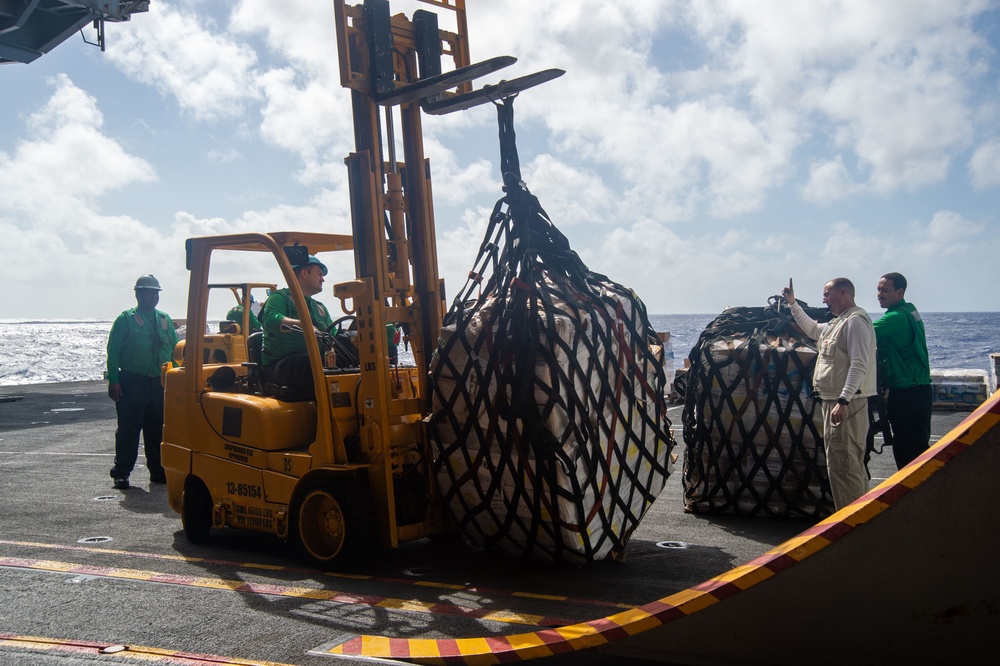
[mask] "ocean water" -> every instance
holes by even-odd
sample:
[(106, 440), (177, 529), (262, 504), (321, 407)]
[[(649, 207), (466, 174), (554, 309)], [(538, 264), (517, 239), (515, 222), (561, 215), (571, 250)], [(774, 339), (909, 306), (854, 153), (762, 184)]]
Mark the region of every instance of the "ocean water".
[[(104, 374), (106, 359), (106, 340), (112, 322), (99, 320), (0, 320), (0, 386), (76, 381), (102, 380)], [(927, 334), (932, 369), (976, 369), (991, 372), (989, 353), (1000, 353), (1000, 313), (923, 313)], [(680, 366), (704, 328), (717, 315), (709, 314), (685, 314), (681, 315), (649, 315), (655, 331), (671, 331), (671, 345), (676, 364)], [(402, 351), (401, 362), (413, 359)], [(882, 314), (878, 311), (871, 314), (876, 318)]]

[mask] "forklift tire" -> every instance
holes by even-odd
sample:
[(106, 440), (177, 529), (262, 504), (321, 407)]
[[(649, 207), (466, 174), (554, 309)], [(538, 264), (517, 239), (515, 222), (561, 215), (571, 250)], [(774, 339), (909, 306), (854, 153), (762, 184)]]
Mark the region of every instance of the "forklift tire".
[(212, 501), (211, 496), (207, 488), (201, 480), (195, 477), (190, 477), (185, 483), (182, 499), (182, 525), (188, 541), (195, 544), (207, 543), (212, 525)]
[(354, 478), (316, 480), (306, 487), (297, 506), (295, 524), (299, 544), (304, 554), (317, 563), (324, 565), (334, 562), (349, 563), (372, 553), (377, 545), (377, 522), (372, 497), (366, 488)]

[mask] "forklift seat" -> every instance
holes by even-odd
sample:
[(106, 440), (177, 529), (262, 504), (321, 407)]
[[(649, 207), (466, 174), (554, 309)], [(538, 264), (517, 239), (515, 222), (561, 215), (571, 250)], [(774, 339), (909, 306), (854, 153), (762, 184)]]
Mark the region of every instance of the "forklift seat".
[(261, 362), (262, 332), (255, 332), (247, 337), (247, 356), (249, 360), (243, 364), (247, 371), (248, 388), (254, 393), (258, 395), (273, 397), (286, 402), (295, 402), (310, 401), (315, 399), (313, 387), (283, 386), (267, 380)]
[(258, 331), (253, 333), (247, 337), (247, 349), (248, 361), (259, 366), (261, 362), (262, 336), (262, 332)]
[(258, 331), (253, 333), (247, 337), (247, 355), (248, 361), (242, 364), (246, 368), (247, 372), (248, 387), (253, 393), (263, 395), (263, 383), (261, 380), (261, 364), (262, 332)]

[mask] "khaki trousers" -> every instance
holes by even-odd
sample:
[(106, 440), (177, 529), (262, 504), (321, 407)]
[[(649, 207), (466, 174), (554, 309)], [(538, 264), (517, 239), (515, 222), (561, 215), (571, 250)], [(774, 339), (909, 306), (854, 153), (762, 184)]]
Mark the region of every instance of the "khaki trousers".
[(869, 420), (867, 398), (856, 396), (848, 405), (848, 416), (838, 425), (832, 425), (831, 420), (831, 413), (836, 404), (836, 400), (824, 400), (821, 406), (824, 426), (824, 441), (829, 481), (833, 497), (835, 508), (839, 510), (868, 492), (868, 476), (864, 461)]

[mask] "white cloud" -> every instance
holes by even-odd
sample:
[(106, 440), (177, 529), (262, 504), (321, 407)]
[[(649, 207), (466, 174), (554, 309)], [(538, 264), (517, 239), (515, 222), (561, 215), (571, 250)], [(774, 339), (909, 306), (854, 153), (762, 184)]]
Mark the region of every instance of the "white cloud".
[(116, 307), (128, 307), (108, 296), (121, 291), (122, 284), (145, 272), (158, 272), (183, 257), (172, 257), (163, 235), (126, 215), (105, 215), (99, 210), (103, 199), (117, 191), (156, 180), (156, 174), (149, 162), (127, 153), (114, 138), (102, 133), (103, 117), (94, 98), (73, 84), (64, 74), (52, 80), (55, 90), (45, 104), (28, 118), (29, 135), (21, 140), (12, 154), (0, 153), (0, 172), (18, 175), (0, 200), (0, 235), (4, 237), (3, 259), (0, 263), (0, 280), (8, 289), (32, 295), (29, 301), (18, 301), (19, 314), (30, 316), (110, 316)]
[(836, 155), (835, 159), (830, 159), (812, 164), (810, 168), (810, 177), (808, 183), (802, 188), (802, 195), (805, 200), (820, 203), (827, 203), (849, 197), (859, 190), (858, 186), (853, 182), (850, 175), (844, 165), (842, 155)]
[(74, 211), (81, 206), (89, 206), (108, 192), (136, 183), (153, 181), (156, 177), (154, 169), (148, 162), (128, 154), (112, 139), (100, 132), (103, 118), (95, 99), (76, 86), (63, 74), (50, 80), (55, 89), (47, 102), (28, 118), (29, 137), (20, 141), (12, 155), (0, 153), (0, 171), (6, 174), (16, 174), (16, 186), (7, 187), (0, 201), (0, 210), (15, 211), (23, 218), (57, 230), (72, 229), (78, 226)]
[(579, 169), (560, 161), (548, 154), (543, 154), (534, 159), (531, 163), (522, 168), (522, 176), (527, 186), (540, 201), (547, 214), (557, 226), (568, 228), (583, 223), (612, 226), (621, 222), (616, 198), (599, 174), (592, 171)]
[(943, 180), (951, 159), (970, 142), (972, 127), (967, 101), (981, 60), (989, 48), (984, 39), (972, 31), (972, 18), (990, 5), (980, 0), (946, 3), (932, 1), (871, 3), (863, 0), (827, 0), (793, 5), (729, 0), (692, 6), (703, 36), (732, 35), (715, 43), (722, 66), (735, 68), (753, 91), (753, 98), (763, 110), (789, 105), (820, 114), (809, 119), (814, 135), (823, 136), (825, 123), (832, 123), (831, 134), (840, 148), (853, 150), (869, 171), (870, 188), (882, 194)]
[(444, 279), (449, 307), (465, 286), (470, 272), (477, 268), (474, 263), (484, 238), (492, 210), (480, 207), (466, 212), (458, 226), (445, 230), (438, 229), (437, 248), (439, 276)]
[(230, 18), (230, 29), (240, 36), (263, 34), (268, 48), (309, 76), (325, 77), (332, 72), (336, 73), (339, 87), (339, 75), (333, 2), (317, 2), (313, 0), (237, 0)]
[(892, 54), (888, 59), (862, 63), (857, 69), (837, 75), (831, 83), (814, 98), (814, 103), (836, 123), (838, 146), (853, 149), (870, 171), (870, 185), (874, 191), (884, 194), (900, 189), (912, 191), (920, 186), (944, 180), (953, 156), (965, 148), (972, 136), (972, 126), (962, 99), (963, 91), (960, 82), (945, 72), (935, 71), (933, 64), (917, 58), (903, 66), (894, 61), (897, 54)]
[(154, 87), (162, 94), (172, 96), (181, 108), (200, 120), (217, 120), (241, 116), (247, 104), (259, 96), (256, 80), (257, 57), (252, 48), (235, 40), (220, 29), (204, 14), (182, 9), (175, 9), (163, 2), (152, 2), (147, 15), (140, 16), (128, 24), (129, 29), (117, 31), (105, 55), (131, 78)]
[(300, 82), (297, 73), (290, 68), (273, 69), (261, 77), (260, 84), (265, 98), (260, 129), (261, 137), (268, 142), (297, 154), (303, 160), (303, 168), (299, 175), (300, 182), (309, 185), (321, 185), (340, 175), (343, 169), (343, 159), (351, 146), (353, 136), (349, 97), (338, 85), (327, 79), (317, 79)]
[(914, 251), (922, 256), (931, 258), (969, 254), (972, 249), (977, 247), (976, 238), (982, 233), (985, 228), (984, 224), (974, 222), (965, 218), (961, 215), (952, 211), (943, 210), (935, 213), (926, 227), (917, 227), (916, 237), (920, 239), (914, 243)]
[(241, 159), (241, 155), (239, 151), (233, 148), (221, 149), (223, 150), (216, 149), (210, 150), (207, 155), (207, 156), (210, 161), (222, 164), (232, 163)]
[(822, 257), (828, 265), (837, 267), (838, 275), (846, 275), (861, 272), (874, 265), (878, 265), (881, 243), (877, 237), (865, 234), (858, 229), (845, 222), (837, 222), (830, 227), (827, 239), (822, 251)]
[(471, 201), (481, 201), (499, 192), (500, 177), (492, 163), (485, 159), (476, 159), (466, 164), (460, 164), (455, 152), (432, 136), (424, 136), (424, 156), (430, 160), (433, 194), (436, 203), (455, 206), (466, 205)]
[(653, 220), (639, 220), (633, 225), (613, 231), (598, 249), (578, 250), (591, 269), (606, 274), (612, 279), (635, 290), (647, 305), (650, 313), (716, 313), (730, 306), (745, 305), (762, 305), (786, 283), (789, 269), (783, 259), (789, 248), (787, 238), (775, 237), (757, 239), (750, 233), (731, 229), (719, 236), (704, 228), (703, 233), (683, 234)]
[(985, 143), (976, 150), (968, 164), (969, 175), (974, 187), (981, 190), (1000, 186), (1000, 140), (993, 140)]

